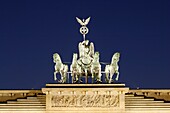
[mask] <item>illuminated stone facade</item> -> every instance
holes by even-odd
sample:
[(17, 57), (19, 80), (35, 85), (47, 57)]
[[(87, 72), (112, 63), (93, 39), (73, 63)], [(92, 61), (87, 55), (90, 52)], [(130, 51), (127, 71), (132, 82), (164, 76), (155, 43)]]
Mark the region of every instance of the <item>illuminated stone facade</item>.
[(123, 84), (47, 84), (45, 89), (44, 87), (40, 90), (0, 90), (0, 113), (38, 113), (86, 113), (84, 112), (93, 113), (170, 113), (170, 90), (143, 89), (131, 90)]

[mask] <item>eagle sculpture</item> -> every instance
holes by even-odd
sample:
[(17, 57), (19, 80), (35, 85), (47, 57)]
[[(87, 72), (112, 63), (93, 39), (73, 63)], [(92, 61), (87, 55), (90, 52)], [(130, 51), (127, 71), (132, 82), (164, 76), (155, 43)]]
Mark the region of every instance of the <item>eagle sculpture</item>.
[(76, 18), (79, 24), (80, 22), (80, 25), (85, 26), (89, 23), (90, 19), (90, 18), (89, 16), (86, 20), (84, 19), (82, 20), (77, 17)]

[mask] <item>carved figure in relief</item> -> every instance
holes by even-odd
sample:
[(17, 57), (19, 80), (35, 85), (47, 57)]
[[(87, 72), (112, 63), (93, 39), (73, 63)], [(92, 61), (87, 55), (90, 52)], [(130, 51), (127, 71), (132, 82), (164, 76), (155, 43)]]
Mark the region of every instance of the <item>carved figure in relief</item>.
[(110, 106), (118, 107), (119, 100), (118, 96), (111, 95), (110, 102)]
[(62, 63), (61, 59), (58, 53), (54, 53), (56, 54), (53, 54), (53, 61), (55, 64), (54, 78), (55, 81), (57, 81), (57, 78), (56, 74), (59, 73), (60, 73), (61, 77), (61, 80), (58, 80), (58, 82), (65, 83), (66, 82), (66, 78), (68, 70), (68, 66), (67, 65)]
[[(114, 74), (118, 75), (116, 76), (116, 80), (118, 80), (119, 76), (119, 68), (118, 64), (120, 55), (121, 54), (117, 52), (113, 55), (112, 60), (110, 65), (106, 65), (105, 70), (106, 77), (106, 81), (110, 83), (112, 82), (112, 78)], [(110, 74), (110, 78), (109, 80), (109, 76)]]
[(53, 96), (51, 101), (52, 107), (110, 107), (108, 106), (118, 107), (119, 105), (119, 100), (118, 95), (103, 95), (96, 94), (92, 95), (57, 95)]

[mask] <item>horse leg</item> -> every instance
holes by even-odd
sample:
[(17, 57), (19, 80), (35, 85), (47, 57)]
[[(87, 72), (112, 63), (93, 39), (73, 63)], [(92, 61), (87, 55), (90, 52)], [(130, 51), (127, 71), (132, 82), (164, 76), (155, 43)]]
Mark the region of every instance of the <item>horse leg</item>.
[(101, 75), (102, 77), (101, 70), (101, 65), (98, 72), (98, 81), (101, 82), (102, 82)]
[(64, 72), (63, 83), (66, 83), (67, 77), (67, 72)]
[(93, 67), (93, 65), (91, 69), (92, 79), (92, 83), (96, 82), (95, 81), (95, 71)]
[(61, 78), (59, 82), (62, 83), (64, 83), (64, 72), (60, 71)]
[(110, 76), (109, 83), (113, 82), (112, 81), (113, 74), (114, 73), (110, 72)]
[(72, 83), (76, 83), (78, 80), (78, 75), (75, 73), (73, 73), (72, 76)]
[(95, 80), (94, 76), (94, 72), (92, 72), (92, 82), (93, 84)]
[(109, 83), (113, 82), (112, 81), (112, 75), (110, 75)]
[(117, 82), (119, 78), (119, 73), (120, 72), (116, 71), (117, 75), (116, 80)]
[(79, 83), (83, 83), (82, 76), (80, 72), (78, 76), (78, 81)]
[(105, 71), (105, 80), (108, 84), (109, 80), (109, 77), (108, 79), (109, 73), (108, 72), (106, 73)]
[(57, 80), (56, 73), (57, 75), (57, 71), (55, 71), (54, 74), (54, 78), (55, 82)]
[(102, 82), (101, 76), (102, 76), (101, 72), (99, 72), (98, 75), (98, 81), (101, 82)]
[(80, 81), (79, 80), (78, 74), (76, 74), (76, 82)]
[(61, 76), (61, 80), (60, 81), (61, 83), (65, 83), (66, 81), (66, 73), (62, 73)]
[(109, 71), (110, 73), (109, 66), (110, 65), (106, 65), (105, 70), (105, 79), (106, 83), (109, 83), (109, 73), (110, 75)]
[(97, 72), (95, 72), (96, 79), (98, 83), (99, 83), (103, 82), (101, 80), (101, 72), (99, 71)]
[(74, 75), (75, 74), (71, 73), (72, 79), (72, 83), (74, 83)]
[(88, 76), (87, 69), (85, 69), (85, 73), (86, 83), (88, 83)]

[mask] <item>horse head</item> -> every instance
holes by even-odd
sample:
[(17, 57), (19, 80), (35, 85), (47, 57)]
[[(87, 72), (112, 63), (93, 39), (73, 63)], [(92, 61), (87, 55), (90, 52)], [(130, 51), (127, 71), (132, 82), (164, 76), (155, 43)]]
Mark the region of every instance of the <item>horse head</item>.
[(58, 53), (54, 53), (53, 56), (53, 62), (55, 63), (60, 62), (61, 64), (61, 59)]
[(111, 64), (115, 63), (119, 61), (120, 54), (121, 53), (117, 52), (113, 55)]
[(78, 57), (77, 53), (74, 53), (73, 56), (72, 64), (74, 61), (74, 64), (77, 60), (77, 56)]
[(95, 52), (94, 56), (94, 60), (97, 61), (99, 61), (99, 52)]

